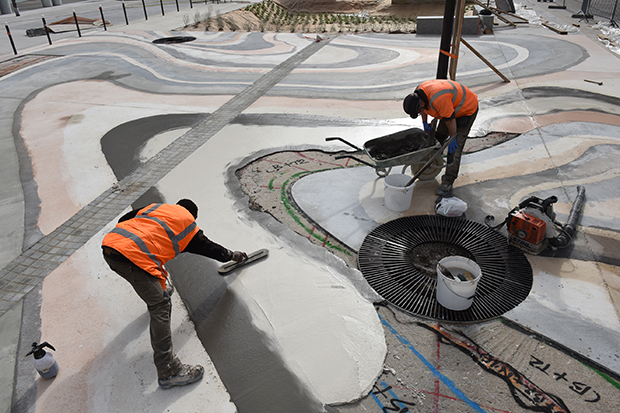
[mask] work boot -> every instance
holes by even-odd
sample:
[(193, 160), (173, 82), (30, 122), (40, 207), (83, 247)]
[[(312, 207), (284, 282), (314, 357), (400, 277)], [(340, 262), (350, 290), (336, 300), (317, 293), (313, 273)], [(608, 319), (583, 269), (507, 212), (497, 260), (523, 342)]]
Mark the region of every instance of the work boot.
[(438, 196), (447, 197), (451, 194), (452, 190), (452, 185), (450, 185), (442, 183), (436, 190), (436, 193)]
[(164, 389), (168, 389), (174, 386), (181, 386), (193, 383), (199, 380), (203, 377), (204, 372), (204, 368), (200, 365), (192, 366), (187, 364), (183, 364), (181, 370), (176, 375), (168, 377), (167, 379), (159, 379), (158, 382), (160, 387)]

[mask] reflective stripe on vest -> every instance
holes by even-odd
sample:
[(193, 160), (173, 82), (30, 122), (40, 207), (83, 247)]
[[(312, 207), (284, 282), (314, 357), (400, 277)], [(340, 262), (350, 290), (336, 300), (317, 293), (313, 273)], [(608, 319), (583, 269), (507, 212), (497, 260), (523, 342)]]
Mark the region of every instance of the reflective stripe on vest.
[(167, 261), (179, 255), (187, 246), (193, 237), (199, 230), (192, 214), (181, 206), (165, 204), (152, 204), (138, 212), (134, 218), (121, 222), (108, 234), (103, 238), (103, 245), (115, 249), (143, 270), (163, 280), (168, 276), (164, 266)]
[(467, 98), (467, 93), (465, 87), (461, 84), (462, 96), (460, 101), (455, 107), (454, 105), (458, 97), (458, 85), (448, 79), (447, 81), (452, 87), (452, 89), (444, 89), (436, 93), (431, 97), (429, 101), (429, 105), (434, 111), (439, 112), (433, 105), (433, 102), (438, 98), (446, 94), (452, 94), (452, 101), (454, 109), (454, 113), (455, 117), (459, 112), (462, 107), (465, 103)]
[(174, 251), (176, 257), (180, 252), (179, 241), (182, 240), (196, 228), (196, 223), (195, 221), (187, 227), (181, 232), (175, 236), (174, 232), (170, 228), (164, 221), (156, 217), (148, 215), (160, 207), (163, 204), (154, 204), (153, 206), (144, 212), (140, 212), (135, 216), (138, 217), (152, 220), (158, 223), (166, 232), (172, 244)]
[(116, 227), (110, 232), (120, 235), (133, 241), (143, 253), (147, 255), (150, 260), (158, 267), (161, 272), (165, 274), (167, 273), (163, 267), (163, 263), (153, 254), (150, 251), (147, 246), (144, 242), (140, 237), (125, 229)]

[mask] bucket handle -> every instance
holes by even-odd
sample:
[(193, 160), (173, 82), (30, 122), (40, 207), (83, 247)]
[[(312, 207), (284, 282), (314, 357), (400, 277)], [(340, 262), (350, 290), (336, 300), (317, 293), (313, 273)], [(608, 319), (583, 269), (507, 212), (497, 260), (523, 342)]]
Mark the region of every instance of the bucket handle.
[(472, 296), (468, 297), (465, 297), (458, 294), (450, 288), (450, 287), (446, 282), (443, 276), (441, 279), (444, 284), (448, 289), (451, 292), (458, 297), (468, 300), (472, 300), (475, 296), (475, 292)]

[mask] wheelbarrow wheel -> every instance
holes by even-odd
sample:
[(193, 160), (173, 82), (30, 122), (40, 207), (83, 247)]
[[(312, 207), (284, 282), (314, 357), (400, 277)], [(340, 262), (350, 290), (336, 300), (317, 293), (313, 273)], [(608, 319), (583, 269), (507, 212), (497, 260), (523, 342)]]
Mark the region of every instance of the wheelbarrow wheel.
[(390, 167), (386, 169), (384, 168), (375, 168), (375, 171), (378, 177), (384, 177), (388, 176), (391, 171), (392, 167)]
[[(440, 158), (435, 159), (431, 165), (418, 177), (419, 180), (424, 181), (428, 181), (434, 179), (441, 171), (445, 165), (442, 157), (438, 157)], [(402, 172), (404, 175), (407, 168), (411, 168), (411, 174), (415, 175), (429, 159), (430, 155), (424, 159), (420, 162), (416, 164), (412, 165), (404, 165)]]

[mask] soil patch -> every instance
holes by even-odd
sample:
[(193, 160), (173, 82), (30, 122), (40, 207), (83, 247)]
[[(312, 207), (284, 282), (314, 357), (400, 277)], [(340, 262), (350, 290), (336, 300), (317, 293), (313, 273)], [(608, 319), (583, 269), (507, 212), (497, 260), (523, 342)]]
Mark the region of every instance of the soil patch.
[(327, 33), (366, 32), (411, 33), (416, 31), (416, 20), (418, 16), (442, 16), (444, 12), (444, 3), (435, 2), (423, 3), (391, 4), (391, 0), (376, 1), (318, 1), (312, 2), (304, 1), (266, 0), (260, 3), (254, 3), (242, 9), (219, 15), (210, 8), (202, 13), (198, 11), (192, 16), (186, 15), (185, 25), (177, 30), (188, 31), (233, 31)]
[(366, 148), (371, 157), (377, 160), (386, 160), (409, 154), (434, 145), (434, 139), (420, 129), (416, 131), (412, 131), (398, 139), (390, 139), (385, 141), (381, 139), (374, 140), (367, 143)]

